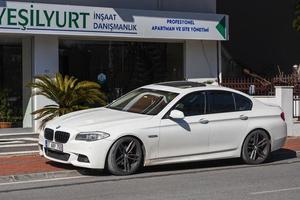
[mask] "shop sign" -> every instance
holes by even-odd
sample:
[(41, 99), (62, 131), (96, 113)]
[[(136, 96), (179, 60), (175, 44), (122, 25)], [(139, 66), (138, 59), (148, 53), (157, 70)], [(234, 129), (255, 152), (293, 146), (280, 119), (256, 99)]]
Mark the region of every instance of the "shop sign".
[(144, 38), (173, 39), (189, 39), (224, 40), (228, 39), (227, 21), (227, 16), (224, 15), (172, 12), (137, 10), (118, 9), (99, 7), (73, 6), (67, 5), (49, 4), (33, 3), (15, 2), (7, 1), (4, 7), (0, 7), (0, 32), (9, 33), (44, 34), (67, 35), (78, 35), (101, 36), (127, 37)]

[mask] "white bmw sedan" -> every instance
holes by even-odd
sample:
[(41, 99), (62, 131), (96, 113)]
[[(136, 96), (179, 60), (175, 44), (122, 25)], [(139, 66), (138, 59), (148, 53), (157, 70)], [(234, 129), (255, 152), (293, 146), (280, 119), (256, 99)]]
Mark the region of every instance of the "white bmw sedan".
[(75, 166), (98, 169), (107, 169), (111, 173), (117, 175), (126, 175), (134, 173), (142, 166), (227, 158), (241, 157), (247, 164), (260, 164), (266, 160), (271, 151), (277, 150), (283, 146), (287, 135), (287, 129), (283, 113), (280, 107), (267, 105), (245, 94), (235, 90), (218, 86), (209, 86), (199, 83), (184, 81), (178, 81), (153, 84), (139, 88), (123, 96), (105, 107), (74, 112), (58, 118), (48, 123), (40, 136), (40, 151), (47, 159), (62, 163), (69, 163)]

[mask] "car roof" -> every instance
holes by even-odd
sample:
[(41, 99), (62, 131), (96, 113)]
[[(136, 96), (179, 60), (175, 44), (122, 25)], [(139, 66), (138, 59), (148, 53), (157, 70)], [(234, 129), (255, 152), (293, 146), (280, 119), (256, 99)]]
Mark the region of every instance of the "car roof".
[[(168, 91), (178, 93), (188, 93), (194, 91), (198, 91), (204, 89), (206, 89), (212, 87), (205, 84), (197, 82), (187, 81), (169, 81), (171, 82), (166, 82), (156, 83), (148, 85), (141, 87), (144, 88), (160, 90)], [(218, 86), (217, 86), (218, 88), (220, 87)]]
[(207, 85), (202, 83), (189, 81), (172, 81), (168, 82), (156, 83), (144, 86), (141, 88), (145, 88), (159, 90), (167, 91), (177, 93), (182, 93), (186, 94), (191, 92), (205, 90), (221, 90), (233, 92), (241, 94), (248, 97), (248, 98), (252, 98), (250, 96), (242, 92), (229, 88), (217, 85)]
[(202, 83), (189, 81), (169, 81), (171, 82), (166, 82), (156, 83), (156, 85), (160, 85), (165, 86), (174, 87), (182, 89), (184, 89), (196, 87), (205, 87), (206, 85)]

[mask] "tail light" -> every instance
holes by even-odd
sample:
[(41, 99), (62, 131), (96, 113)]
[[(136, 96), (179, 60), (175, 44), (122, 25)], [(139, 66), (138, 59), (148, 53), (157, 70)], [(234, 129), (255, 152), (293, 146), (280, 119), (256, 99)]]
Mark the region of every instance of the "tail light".
[(280, 115), (280, 117), (281, 117), (284, 122), (285, 120), (285, 115), (283, 111)]

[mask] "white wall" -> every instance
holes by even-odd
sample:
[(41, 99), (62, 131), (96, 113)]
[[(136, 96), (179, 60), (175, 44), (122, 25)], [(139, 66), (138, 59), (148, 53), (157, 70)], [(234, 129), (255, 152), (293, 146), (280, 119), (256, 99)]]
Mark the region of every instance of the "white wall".
[[(55, 36), (34, 36), (33, 41), (33, 74), (34, 76), (44, 74), (46, 74), (50, 76), (54, 76), (59, 70), (58, 44), (58, 38)], [(46, 98), (42, 96), (34, 96), (33, 105), (33, 110), (36, 110), (43, 107), (45, 105), (53, 104), (55, 103)], [(34, 121), (34, 130), (38, 132), (39, 122), (39, 121)]]
[(297, 134), (293, 132), (293, 123), (294, 125), (293, 118), (293, 86), (275, 86), (275, 92), (277, 99), (279, 105), (280, 105), (284, 112), (288, 130), (288, 134), (290, 135), (294, 135)]
[(204, 81), (208, 79), (211, 79), (216, 80), (218, 75), (218, 60), (217, 62), (218, 57), (217, 50), (218, 52), (217, 46), (217, 42), (215, 41), (202, 41), (190, 40), (185, 42), (185, 57), (184, 55), (185, 61), (185, 75), (188, 80), (201, 81), (199, 82)]

